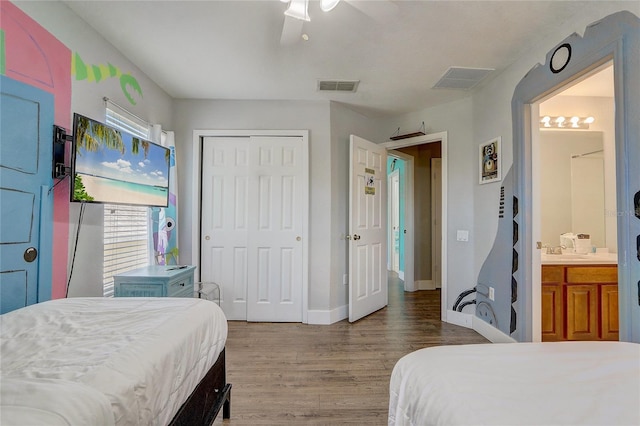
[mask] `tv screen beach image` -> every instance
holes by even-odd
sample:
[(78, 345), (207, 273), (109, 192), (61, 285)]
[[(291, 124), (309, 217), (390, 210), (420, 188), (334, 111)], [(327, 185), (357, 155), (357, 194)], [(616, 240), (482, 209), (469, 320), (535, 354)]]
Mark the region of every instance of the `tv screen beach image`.
[(170, 151), (166, 148), (117, 130), (77, 114), (75, 124), (75, 171), (72, 195), (72, 201), (77, 201), (155, 206), (166, 206), (168, 201), (169, 185), (169, 169)]

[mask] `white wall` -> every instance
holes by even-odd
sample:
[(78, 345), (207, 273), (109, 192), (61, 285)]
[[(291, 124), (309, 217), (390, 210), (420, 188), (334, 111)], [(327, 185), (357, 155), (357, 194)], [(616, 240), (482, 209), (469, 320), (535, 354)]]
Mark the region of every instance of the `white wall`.
[[(478, 210), (474, 204), (474, 188), (477, 184), (477, 166), (474, 166), (478, 150), (476, 142), (485, 141), (475, 139), (472, 122), (473, 118), (471, 97), (461, 100), (382, 121), (386, 129), (404, 129), (408, 132), (418, 130), (423, 121), (428, 134), (447, 131), (448, 181), (447, 196), (448, 208), (446, 212), (448, 223), (444, 237), (447, 241), (447, 301), (450, 309), (458, 295), (463, 291), (475, 285), (476, 277), (472, 268), (460, 266), (472, 264), (474, 249), (474, 224)], [(457, 242), (456, 237), (456, 230), (470, 230), (469, 242)]]
[[(16, 5), (68, 47), (73, 55), (76, 51), (86, 64), (97, 65), (110, 63), (136, 78), (142, 89), (142, 98), (137, 99), (137, 105), (130, 104), (123, 93), (118, 78), (106, 79), (100, 82), (77, 81), (71, 75), (72, 85), (71, 111), (105, 122), (105, 108), (103, 100), (105, 96), (142, 118), (152, 123), (161, 123), (163, 128), (170, 129), (172, 125), (172, 101), (170, 97), (103, 38), (90, 27), (64, 4), (58, 1), (16, 1)], [(103, 266), (103, 210), (101, 205), (87, 205), (79, 239), (73, 275), (69, 288), (69, 296), (102, 296), (103, 280), (102, 276)], [(70, 247), (69, 262), (71, 262), (75, 239), (79, 208), (79, 204), (70, 204), (69, 241), (54, 242), (54, 248)], [(70, 131), (73, 123), (68, 123)]]

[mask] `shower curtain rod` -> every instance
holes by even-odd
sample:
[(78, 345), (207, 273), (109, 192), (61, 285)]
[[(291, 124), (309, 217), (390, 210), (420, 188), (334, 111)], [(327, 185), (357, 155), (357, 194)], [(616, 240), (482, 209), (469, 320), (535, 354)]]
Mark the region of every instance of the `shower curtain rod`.
[(598, 150), (586, 153), (574, 155), (570, 158), (577, 158), (593, 154), (601, 152), (605, 152), (604, 151), (603, 149), (599, 150)]

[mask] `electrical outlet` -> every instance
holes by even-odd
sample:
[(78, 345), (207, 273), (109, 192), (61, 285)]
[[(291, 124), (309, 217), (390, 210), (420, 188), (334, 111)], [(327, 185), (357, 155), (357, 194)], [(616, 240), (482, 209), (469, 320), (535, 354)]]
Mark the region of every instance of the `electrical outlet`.
[(468, 242), (469, 240), (469, 231), (467, 230), (457, 230), (457, 235), (456, 233), (457, 241), (465, 242)]
[(343, 274), (343, 285), (348, 285), (348, 274)]
[(489, 298), (490, 300), (495, 301), (495, 292), (493, 287), (489, 287)]

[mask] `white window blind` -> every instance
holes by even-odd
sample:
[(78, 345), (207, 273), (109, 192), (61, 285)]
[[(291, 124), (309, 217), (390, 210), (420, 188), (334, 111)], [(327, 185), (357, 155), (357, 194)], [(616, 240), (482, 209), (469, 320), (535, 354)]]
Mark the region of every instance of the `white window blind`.
[[(150, 231), (149, 226), (149, 211), (148, 207), (104, 204), (104, 251), (103, 292), (105, 297), (112, 297), (114, 293), (114, 275), (145, 266), (150, 265), (149, 244)], [(106, 106), (106, 124), (148, 140), (150, 131), (150, 125), (137, 117), (109, 101), (105, 98)]]
[(109, 297), (113, 296), (114, 288), (113, 276), (130, 270), (149, 265), (149, 249), (148, 208), (136, 206), (118, 205), (104, 205), (104, 272), (103, 276), (104, 296)]

